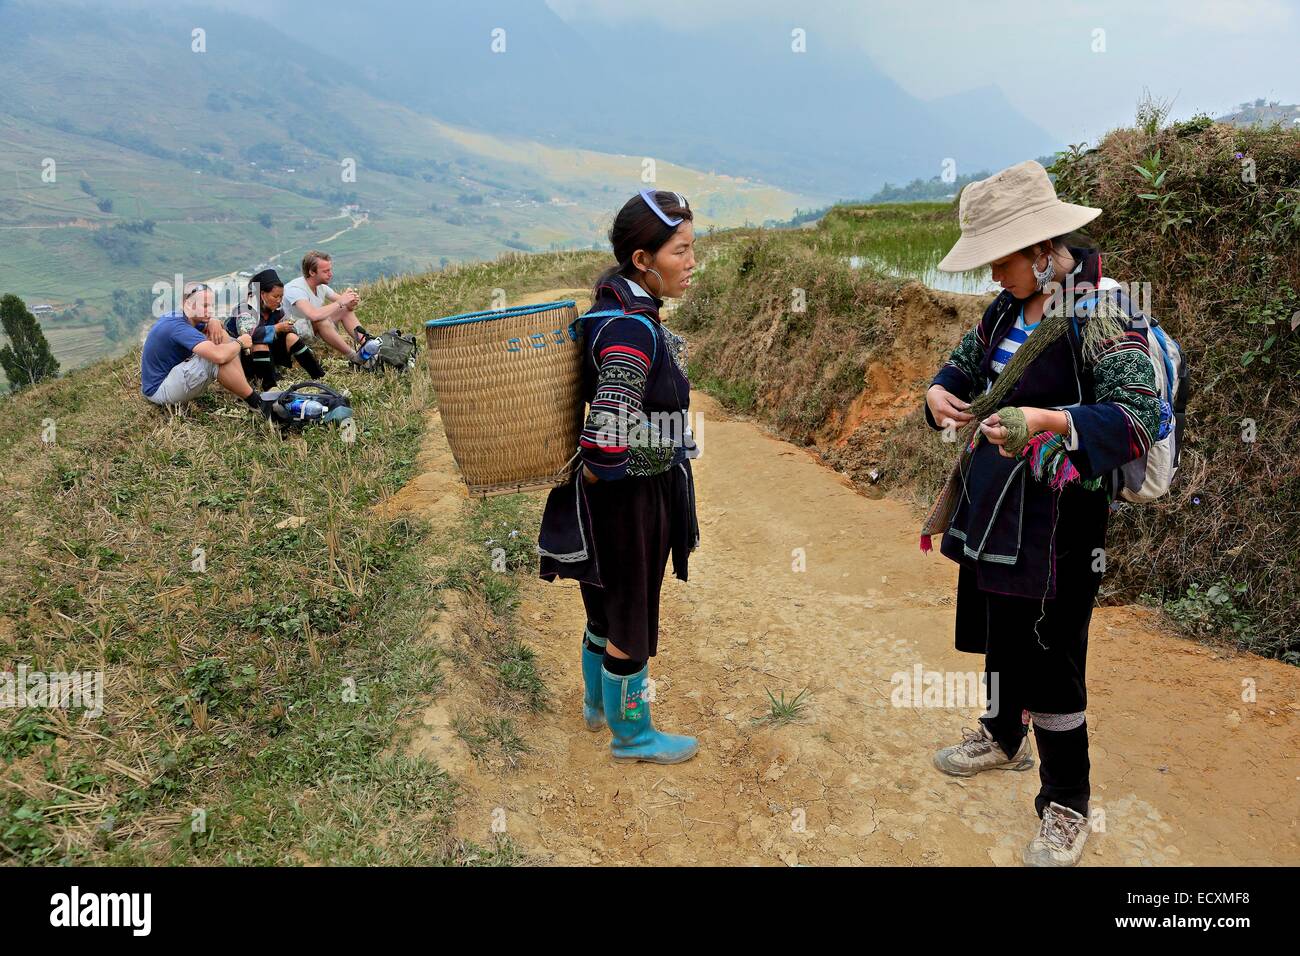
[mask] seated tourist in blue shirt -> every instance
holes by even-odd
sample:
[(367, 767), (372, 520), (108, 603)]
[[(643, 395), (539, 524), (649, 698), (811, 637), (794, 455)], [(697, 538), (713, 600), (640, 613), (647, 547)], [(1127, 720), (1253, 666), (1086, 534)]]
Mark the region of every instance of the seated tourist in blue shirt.
[(220, 321), (213, 318), (214, 293), (207, 285), (192, 283), (185, 286), (181, 311), (162, 315), (151, 328), (143, 346), (141, 365), (141, 391), (146, 398), (160, 406), (175, 406), (201, 396), (214, 379), (255, 410), (269, 416), (270, 403), (264, 402), (248, 382), (239, 359), (243, 349), (251, 349), (252, 341), (247, 333), (231, 340)]

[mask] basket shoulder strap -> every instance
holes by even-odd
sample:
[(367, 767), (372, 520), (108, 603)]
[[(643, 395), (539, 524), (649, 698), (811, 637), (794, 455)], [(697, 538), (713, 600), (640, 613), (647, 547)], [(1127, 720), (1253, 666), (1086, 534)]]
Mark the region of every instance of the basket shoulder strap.
[(651, 360), (652, 366), (657, 356), (659, 338), (655, 325), (648, 319), (641, 315), (628, 315), (620, 311), (615, 311), (589, 313), (583, 318), (588, 319), (606, 319), (592, 339), (592, 349), (594, 354), (597, 348), (597, 343), (600, 337), (609, 325), (621, 318), (634, 319), (638, 320), (647, 327), (652, 337), (653, 349)]

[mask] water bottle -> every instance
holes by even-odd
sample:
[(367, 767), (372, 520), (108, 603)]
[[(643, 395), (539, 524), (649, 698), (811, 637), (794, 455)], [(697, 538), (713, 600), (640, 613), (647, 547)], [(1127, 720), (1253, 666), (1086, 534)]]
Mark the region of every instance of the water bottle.
[(373, 358), (379, 350), (383, 341), (379, 338), (370, 338), (358, 350), (360, 362), (367, 362)]
[(293, 418), (304, 419), (312, 419), (320, 417), (327, 411), (326, 406), (313, 399), (295, 398), (288, 404), (288, 410)]

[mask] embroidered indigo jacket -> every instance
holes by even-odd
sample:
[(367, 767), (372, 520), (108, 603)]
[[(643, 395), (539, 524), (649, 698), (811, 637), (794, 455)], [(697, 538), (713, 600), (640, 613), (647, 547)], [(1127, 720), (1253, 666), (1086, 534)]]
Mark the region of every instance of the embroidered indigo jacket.
[(658, 321), (661, 301), (645, 294), (618, 275), (598, 286), (596, 301), (581, 321), (584, 349), (583, 397), (590, 406), (579, 441), (579, 464), (572, 481), (551, 491), (545, 507), (539, 536), (540, 576), (545, 579), (572, 578), (600, 585), (599, 569), (581, 465), (585, 464), (601, 481), (615, 481), (659, 475), (673, 469), (672, 554), (674, 574), (685, 581), (689, 554), (698, 545), (699, 535), (691, 464), (693, 441), (686, 431), (690, 387), (685, 368), (685, 343)]
[[(1083, 480), (1106, 476), (1148, 451), (1160, 427), (1161, 405), (1144, 335), (1132, 331), (1102, 342), (1093, 354), (1084, 356), (1080, 333), (1091, 314), (1080, 309), (1072, 328), (1029, 365), (1002, 405), (1067, 409), (1073, 422), (1076, 447), (1065, 452)], [(1064, 496), (1032, 476), (1026, 458), (1003, 458), (997, 447), (980, 440), (965, 472), (962, 498), (941, 543), (942, 554), (977, 571), (980, 590), (1034, 598), (1054, 598), (1057, 510)], [(988, 306), (978, 326), (968, 331), (932, 381), (968, 402), (983, 392), (998, 375), (991, 367), (994, 352), (1016, 319), (1024, 302), (1004, 291)], [(1094, 250), (1070, 249), (1079, 266), (1072, 277), (1076, 293), (1095, 288), (1101, 279), (1100, 255)], [(1105, 523), (1095, 530), (1097, 547), (1104, 541)], [(932, 428), (939, 428), (927, 406), (926, 419)], [(1096, 308), (1117, 309), (1107, 298)], [(1105, 487), (1087, 494), (1106, 495), (1114, 493)]]

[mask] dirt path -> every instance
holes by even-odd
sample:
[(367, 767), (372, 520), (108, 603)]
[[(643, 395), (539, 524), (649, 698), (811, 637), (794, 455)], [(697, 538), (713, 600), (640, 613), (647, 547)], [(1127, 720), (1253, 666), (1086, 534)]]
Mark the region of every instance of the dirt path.
[[(608, 756), (608, 734), (589, 734), (582, 725), (579, 643), (585, 620), (576, 583), (526, 583), (519, 618), (553, 696), (551, 711), (519, 722), (531, 750), (514, 769), (493, 769), (474, 761), (450, 725), (471, 692), (451, 673), (448, 690), (424, 715), (414, 749), (438, 760), (467, 789), (457, 833), (476, 842), (490, 839), (494, 820), (537, 859), (566, 864), (1019, 864), (1019, 851), (1036, 830), (1037, 771), (951, 779), (931, 768), (931, 753), (974, 723), (978, 707), (894, 707), (891, 678), (897, 672), (979, 670), (982, 659), (952, 650), (954, 565), (917, 549), (917, 520), (901, 502), (865, 497), (807, 453), (723, 412), (711, 398), (695, 392), (691, 407), (705, 415), (697, 477), (702, 544), (692, 558), (690, 583), (665, 582), (654, 716), (658, 726), (699, 736), (700, 755), (679, 766), (615, 765)], [(1104, 811), (1104, 832), (1092, 835), (1084, 864), (1300, 864), (1300, 670), (1245, 655), (1229, 656), (1159, 632), (1148, 612), (1133, 608), (1099, 609), (1091, 631), (1090, 691), (1094, 807)], [(422, 463), (426, 471), (403, 492), (405, 506), (442, 514), (465, 501), (439, 426), (434, 427)], [(755, 721), (768, 711), (767, 691), (788, 697), (809, 691), (802, 720), (779, 727)], [(806, 571), (793, 571), (796, 547), (804, 549)], [(1253, 681), (1256, 702), (1243, 702), (1243, 681)]]

